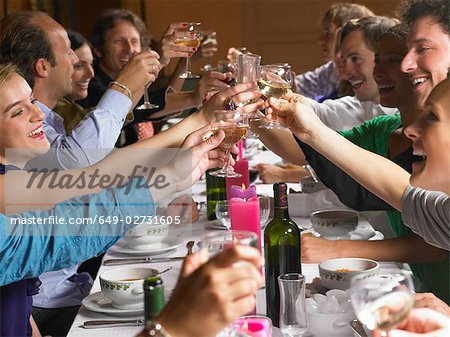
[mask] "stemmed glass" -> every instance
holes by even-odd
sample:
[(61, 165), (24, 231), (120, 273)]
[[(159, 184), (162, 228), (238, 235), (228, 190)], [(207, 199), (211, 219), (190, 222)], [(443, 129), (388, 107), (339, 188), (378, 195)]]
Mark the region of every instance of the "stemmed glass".
[(351, 282), (350, 291), (351, 301), (356, 315), (360, 322), (365, 324), (369, 330), (380, 329), (382, 336), (388, 336), (390, 330), (400, 323), (405, 319), (413, 305), (414, 301), (414, 286), (410, 275), (406, 272), (397, 273), (367, 277), (367, 275), (359, 275), (353, 278)]
[[(206, 46), (210, 45), (214, 46), (216, 38), (216, 33), (212, 31), (208, 30), (202, 30), (200, 32), (203, 39), (201, 43), (202, 48), (209, 48)], [(206, 56), (206, 62), (204, 66), (201, 69), (202, 72), (207, 72), (215, 69), (211, 63), (213, 52), (209, 52)]]
[(154, 104), (150, 102), (148, 91), (149, 89), (149, 85), (146, 85), (144, 89), (144, 103), (135, 108), (138, 110), (156, 109), (159, 108), (159, 105)]
[(219, 200), (216, 205), (216, 207), (215, 211), (216, 217), (224, 227), (229, 230), (231, 229), (231, 220), (229, 212), (228, 201), (226, 200)]
[[(278, 64), (265, 65), (261, 66), (261, 73), (260, 77), (258, 81), (258, 86), (263, 96), (269, 99), (270, 97), (279, 98), (283, 97), (292, 87), (293, 79), (291, 67), (289, 64), (282, 63)], [(284, 129), (285, 127), (280, 124), (277, 120), (272, 119), (272, 121), (266, 125), (260, 126), (260, 128), (271, 129)]]
[(227, 158), (225, 166), (221, 169), (216, 171), (210, 171), (209, 174), (213, 176), (224, 177), (241, 177), (241, 174), (236, 173), (230, 163), (230, 150), (232, 146), (245, 137), (249, 128), (246, 117), (236, 110), (218, 110), (213, 113), (211, 125), (213, 133), (217, 133), (222, 129), (225, 133), (225, 137), (222, 142), (222, 146), (225, 150)]
[[(190, 47), (199, 48), (201, 41), (201, 33), (198, 29), (201, 24), (199, 23), (188, 23), (186, 29), (182, 31), (189, 34), (179, 38), (175, 42), (175, 44)], [(186, 61), (186, 67), (185, 72), (178, 77), (185, 79), (190, 78), (199, 78), (199, 75), (194, 75), (191, 71), (191, 58), (187, 56)]]
[(260, 210), (260, 223), (261, 229), (264, 229), (266, 223), (268, 219), (270, 212), (270, 199), (267, 195), (261, 194), (258, 195)]

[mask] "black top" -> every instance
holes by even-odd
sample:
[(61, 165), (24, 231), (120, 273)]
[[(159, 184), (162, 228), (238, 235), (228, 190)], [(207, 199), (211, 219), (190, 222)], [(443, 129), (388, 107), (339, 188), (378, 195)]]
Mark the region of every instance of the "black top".
[[(315, 171), (320, 180), (337, 195), (341, 202), (347, 206), (359, 211), (378, 210), (394, 210), (394, 208), (384, 201), (363, 187), (350, 176), (318, 152), (311, 147), (295, 137), (296, 140), (303, 152), (307, 161)], [(411, 147), (401, 154), (390, 160), (397, 164), (410, 173), (412, 172), (413, 152)]]

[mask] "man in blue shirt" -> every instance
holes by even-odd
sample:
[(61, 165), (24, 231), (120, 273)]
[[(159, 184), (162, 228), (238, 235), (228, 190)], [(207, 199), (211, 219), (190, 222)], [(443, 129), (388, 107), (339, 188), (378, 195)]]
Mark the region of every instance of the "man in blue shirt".
[[(71, 48), (66, 30), (58, 23), (45, 13), (37, 11), (26, 11), (13, 13), (4, 19), (1, 35), (1, 55), (3, 60), (17, 65), (25, 78), (33, 89), (34, 97), (40, 101), (39, 107), (46, 115), (44, 129), (52, 148), (57, 149), (50, 160), (61, 168), (83, 167), (94, 163), (103, 158), (109, 150), (113, 148), (122, 128), (125, 117), (129, 110), (135, 105), (142, 95), (144, 86), (155, 80), (161, 67), (158, 54), (152, 51), (145, 51), (134, 56), (122, 70), (116, 80), (112, 82), (99, 103), (73, 131), (70, 136), (65, 134), (62, 117), (52, 110), (58, 100), (71, 93), (73, 66), (78, 60)], [(91, 149), (101, 149), (95, 152)]]

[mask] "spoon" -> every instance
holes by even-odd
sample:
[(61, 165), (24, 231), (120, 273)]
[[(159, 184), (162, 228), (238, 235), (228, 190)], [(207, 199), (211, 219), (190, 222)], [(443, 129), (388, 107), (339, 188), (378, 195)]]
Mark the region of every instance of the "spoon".
[(194, 254), (193, 253), (193, 247), (195, 243), (195, 241), (191, 240), (192, 241), (188, 241), (186, 245), (186, 247), (188, 251), (188, 255)]

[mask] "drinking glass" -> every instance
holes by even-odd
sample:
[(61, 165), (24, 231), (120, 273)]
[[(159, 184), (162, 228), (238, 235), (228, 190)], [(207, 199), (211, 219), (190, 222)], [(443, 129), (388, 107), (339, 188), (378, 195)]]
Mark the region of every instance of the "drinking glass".
[(225, 150), (227, 158), (225, 166), (221, 170), (211, 171), (208, 173), (213, 176), (224, 177), (241, 177), (241, 174), (236, 173), (230, 163), (230, 150), (232, 146), (245, 137), (249, 128), (248, 122), (245, 117), (235, 110), (218, 110), (213, 113), (211, 125), (213, 134), (223, 130), (225, 133), (225, 137), (222, 142), (222, 146)]
[(135, 108), (138, 110), (156, 109), (159, 108), (159, 105), (154, 104), (150, 102), (148, 91), (149, 87), (149, 84), (148, 86), (146, 85), (144, 89), (144, 103)]
[[(176, 40), (174, 44), (190, 47), (199, 48), (201, 41), (201, 32), (198, 30), (201, 24), (199, 23), (188, 23), (186, 28), (183, 32), (189, 33), (189, 35), (184, 36)], [(186, 67), (185, 72), (178, 77), (185, 79), (190, 78), (199, 78), (199, 75), (194, 75), (191, 71), (191, 58), (187, 56), (186, 61)]]
[(382, 336), (388, 336), (390, 330), (403, 321), (408, 314), (414, 303), (414, 286), (410, 274), (406, 272), (398, 272), (400, 273), (387, 274), (370, 277), (366, 275), (357, 275), (352, 279), (350, 287), (350, 295), (352, 304), (357, 317), (360, 322), (365, 324), (369, 330), (380, 329)]
[(270, 198), (266, 195), (260, 194), (262, 195), (258, 195), (259, 202), (260, 208), (260, 219), (261, 229), (264, 229), (266, 223), (268, 219), (270, 212)]
[[(293, 79), (291, 67), (289, 64), (283, 63), (285, 64), (277, 64), (265, 65), (261, 66), (261, 73), (260, 77), (258, 81), (258, 86), (262, 94), (265, 98), (269, 99), (270, 97), (279, 98), (283, 97), (292, 87)], [(271, 129), (284, 129), (285, 127), (280, 124), (276, 119), (272, 119), (272, 121), (266, 125), (260, 126), (260, 128)]]
[(216, 207), (215, 211), (216, 217), (220, 222), (223, 226), (230, 230), (231, 226), (231, 219), (229, 213), (228, 205), (228, 201), (226, 200), (220, 200), (216, 203)]
[(258, 246), (258, 239), (256, 234), (252, 232), (248, 231), (238, 230), (232, 230), (225, 232), (223, 231), (211, 233), (203, 237), (199, 244), (201, 249), (206, 249), (208, 253), (210, 258), (214, 256), (224, 250), (230, 248), (235, 245), (239, 245), (250, 246), (257, 248)]
[[(202, 37), (203, 40), (201, 42), (201, 48), (209, 48), (206, 46), (210, 45), (212, 46), (217, 45), (216, 38), (216, 34), (214, 31), (208, 30), (201, 30), (200, 33)], [(206, 56), (205, 54), (206, 59), (206, 63), (205, 64), (201, 69), (202, 72), (206, 72), (214, 70), (214, 68), (212, 64), (211, 63), (212, 55), (213, 57), (213, 52), (209, 52)], [(202, 53), (204, 54), (203, 50)]]
[[(245, 53), (238, 55), (237, 61), (236, 74), (236, 83), (248, 83), (257, 82), (260, 75), (260, 66), (261, 56), (256, 54), (248, 53)], [(248, 113), (247, 117), (250, 123), (252, 119), (256, 120), (260, 118), (256, 112), (252, 113)], [(258, 138), (258, 135), (249, 130), (246, 138), (254, 139)], [(248, 104), (253, 103), (259, 99), (254, 99), (256, 100), (251, 100), (238, 104), (238, 107), (242, 107)]]
[(278, 278), (280, 293), (280, 328), (284, 336), (298, 336), (307, 332), (307, 321), (305, 301), (305, 278), (303, 275), (296, 273), (282, 274)]

